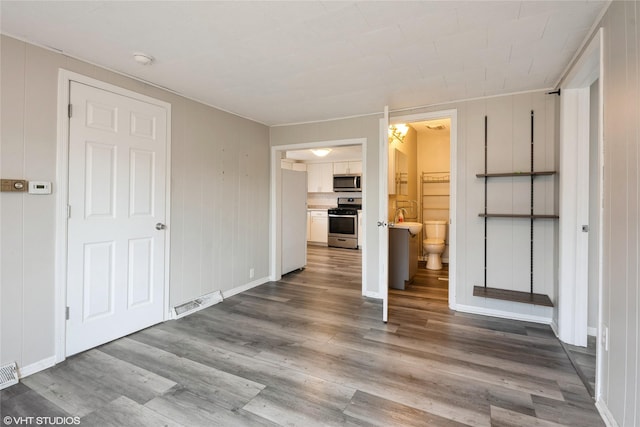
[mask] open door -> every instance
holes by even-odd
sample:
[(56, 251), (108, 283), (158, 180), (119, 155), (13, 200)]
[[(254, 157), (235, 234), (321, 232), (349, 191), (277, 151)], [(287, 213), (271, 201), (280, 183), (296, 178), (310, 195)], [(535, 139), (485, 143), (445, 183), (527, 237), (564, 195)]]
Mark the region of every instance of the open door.
[(388, 211), (388, 143), (389, 113), (388, 106), (384, 107), (384, 116), (380, 121), (379, 162), (379, 194), (380, 194), (378, 215), (379, 249), (379, 277), (380, 291), (383, 301), (383, 310), (382, 317), (385, 324), (388, 320), (388, 246), (389, 242), (388, 237), (387, 221)]

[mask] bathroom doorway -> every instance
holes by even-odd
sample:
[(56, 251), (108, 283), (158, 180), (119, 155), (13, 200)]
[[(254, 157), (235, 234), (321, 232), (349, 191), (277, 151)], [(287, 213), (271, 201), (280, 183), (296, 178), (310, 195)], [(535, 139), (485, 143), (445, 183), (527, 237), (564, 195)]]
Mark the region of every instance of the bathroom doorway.
[(389, 287), (390, 317), (408, 315), (413, 310), (437, 306), (443, 309), (455, 309), (455, 223), (456, 119), (456, 110), (441, 112), (392, 117), (390, 121), (388, 201), (388, 221), (395, 222), (401, 217), (403, 221), (421, 223), (422, 228), (417, 237), (420, 241), (415, 245), (417, 252), (417, 270), (402, 290)]

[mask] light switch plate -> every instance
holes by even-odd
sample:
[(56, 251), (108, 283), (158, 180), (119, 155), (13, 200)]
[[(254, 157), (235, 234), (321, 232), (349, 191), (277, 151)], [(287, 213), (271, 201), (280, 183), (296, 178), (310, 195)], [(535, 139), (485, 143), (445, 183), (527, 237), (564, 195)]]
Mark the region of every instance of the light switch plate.
[(39, 195), (44, 194), (51, 194), (51, 182), (39, 181), (30, 181), (28, 186), (29, 188), (29, 194), (35, 194)]

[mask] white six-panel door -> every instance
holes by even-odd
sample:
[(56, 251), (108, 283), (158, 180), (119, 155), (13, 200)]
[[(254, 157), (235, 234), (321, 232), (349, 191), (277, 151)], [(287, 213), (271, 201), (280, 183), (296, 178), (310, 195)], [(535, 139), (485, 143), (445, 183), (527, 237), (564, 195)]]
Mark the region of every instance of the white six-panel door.
[(70, 94), (72, 113), (69, 124), (69, 194), (70, 216), (68, 222), (67, 304), (69, 311), (66, 334), (66, 354), (71, 355), (163, 321), (164, 308), (165, 188), (167, 137), (167, 111), (162, 107), (71, 81)]

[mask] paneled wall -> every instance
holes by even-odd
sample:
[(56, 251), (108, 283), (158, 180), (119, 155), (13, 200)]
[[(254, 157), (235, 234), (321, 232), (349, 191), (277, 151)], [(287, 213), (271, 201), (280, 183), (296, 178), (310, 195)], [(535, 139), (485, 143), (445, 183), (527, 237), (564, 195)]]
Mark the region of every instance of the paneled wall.
[(638, 267), (640, 263), (640, 230), (639, 211), (640, 189), (640, 79), (639, 75), (640, 51), (640, 5), (636, 2), (622, 2), (614, 1), (601, 22), (604, 32), (604, 69), (600, 81), (603, 86), (604, 100), (604, 170), (603, 271), (602, 319), (603, 325), (609, 327), (609, 350), (602, 353), (602, 400), (619, 426), (640, 426), (640, 292)]
[[(55, 201), (57, 188), (61, 183), (56, 182), (57, 108), (58, 70), (62, 68), (165, 101), (172, 105), (172, 144), (171, 221), (168, 225), (171, 235), (170, 290), (172, 306), (216, 290), (228, 290), (268, 277), (269, 203), (269, 132), (266, 126), (232, 115), (100, 68), (2, 35), (1, 42), (1, 120), (0, 173), (3, 178), (52, 181), (54, 194), (44, 196), (2, 193), (0, 197), (0, 325), (0, 364), (17, 361), (21, 368), (49, 360), (54, 354)], [(249, 279), (249, 268), (255, 268), (255, 278)]]
[[(458, 274), (457, 300), (458, 304), (540, 318), (552, 319), (551, 308), (473, 297), (468, 288), (474, 285), (483, 285), (483, 260), (484, 220), (477, 215), (484, 210), (484, 179), (477, 178), (475, 174), (484, 172), (484, 116), (487, 115), (487, 172), (513, 172), (530, 170), (531, 111), (534, 110), (534, 169), (540, 171), (556, 169), (554, 128), (555, 124), (555, 98), (540, 92), (469, 102), (459, 126), (464, 129), (465, 138), (458, 140), (458, 181), (456, 190), (458, 201), (458, 228), (457, 252), (461, 257), (456, 268)], [(530, 221), (526, 219), (490, 218), (487, 223), (487, 286), (528, 292), (530, 288)], [(557, 272), (554, 260), (557, 255), (557, 220), (536, 220), (534, 224), (533, 281), (534, 292), (547, 295), (557, 304)], [(487, 187), (488, 211), (494, 213), (530, 213), (530, 179), (526, 177), (489, 179)], [(557, 214), (558, 208), (555, 203), (554, 186), (560, 175), (536, 177), (534, 183), (534, 213)]]
[[(555, 132), (556, 98), (539, 92), (463, 102), (402, 112), (399, 116), (453, 109), (458, 111), (457, 142), (457, 214), (454, 219), (457, 229), (456, 290), (456, 303), (460, 309), (551, 322), (553, 314), (550, 308), (473, 297), (473, 286), (481, 284), (483, 276), (483, 221), (478, 216), (484, 205), (483, 181), (474, 176), (484, 169), (483, 115), (489, 115), (489, 136), (490, 142), (489, 169), (493, 171), (528, 170), (530, 146), (530, 110), (536, 110), (535, 133), (536, 137), (535, 166), (537, 170), (556, 169), (556, 141)], [(381, 172), (386, 178), (386, 171), (379, 171), (379, 116), (357, 118), (271, 128), (271, 144), (279, 146), (325, 140), (367, 137), (366, 211), (369, 218), (376, 215), (379, 192), (378, 177)], [(491, 286), (527, 290), (529, 285), (529, 224), (527, 220), (495, 220), (490, 223), (489, 265), (490, 273), (488, 278)], [(557, 295), (557, 222), (545, 220), (535, 224), (535, 291), (549, 295), (554, 302)], [(529, 205), (529, 184), (520, 177), (493, 183), (489, 195), (489, 202), (496, 211), (527, 212)], [(536, 211), (543, 213), (558, 213), (555, 192), (557, 176), (536, 178)], [(378, 230), (375, 221), (369, 221), (367, 225), (368, 269), (367, 289), (373, 293), (379, 293), (377, 254)]]

